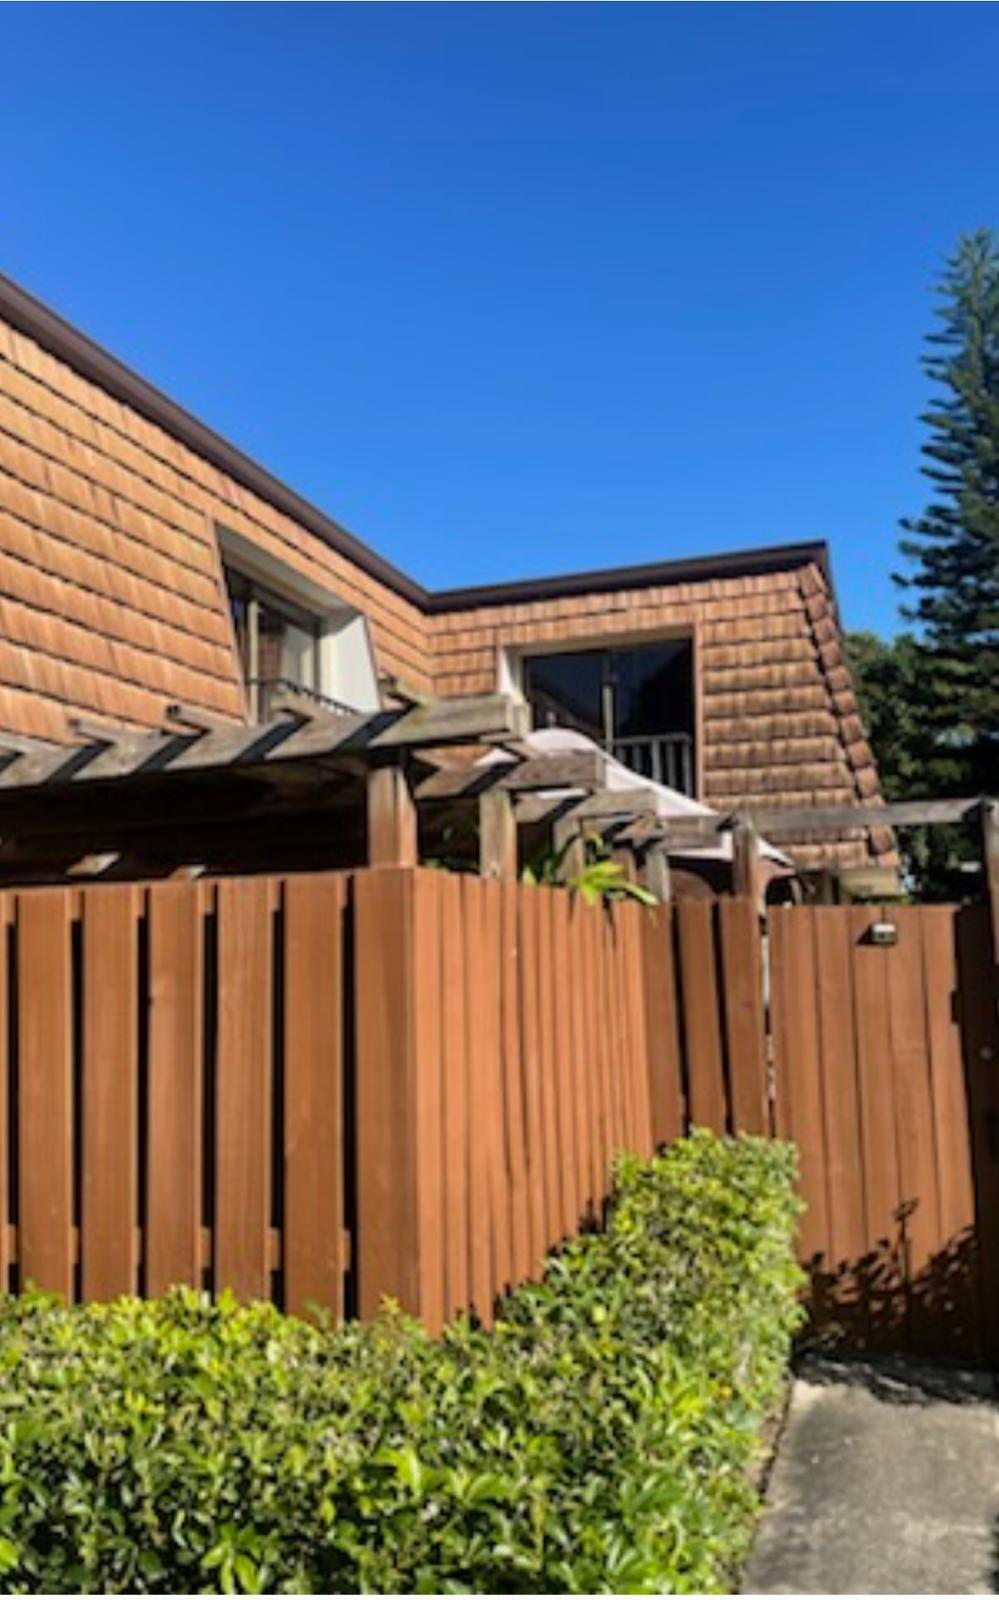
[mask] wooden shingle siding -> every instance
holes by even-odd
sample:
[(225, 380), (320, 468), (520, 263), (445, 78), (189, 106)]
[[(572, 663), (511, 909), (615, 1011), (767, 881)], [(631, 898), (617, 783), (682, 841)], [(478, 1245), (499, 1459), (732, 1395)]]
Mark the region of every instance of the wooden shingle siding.
[[(879, 793), (873, 758), (866, 744), (840, 642), (839, 626), (823, 573), (813, 563), (798, 569), (664, 586), (652, 586), (458, 610), (432, 618), (431, 646), (435, 691), (443, 695), (485, 692), (494, 687), (501, 651), (529, 652), (532, 647), (582, 648), (589, 640), (688, 630), (696, 639), (704, 800), (727, 809), (750, 805), (844, 803), (873, 798)], [(806, 865), (859, 865), (870, 857), (870, 841), (861, 836), (794, 849)]]
[[(468, 695), (496, 690), (502, 653), (689, 632), (696, 641), (700, 791), (703, 799), (719, 806), (831, 803), (878, 799), (878, 777), (858, 713), (833, 600), (815, 545), (758, 553), (735, 557), (581, 577), (487, 590), (432, 596), (376, 557), (200, 426), (140, 395), (82, 357), (65, 325), (58, 338), (17, 311), (7, 284), (0, 333), (0, 731), (68, 741), (73, 715), (141, 728), (159, 726), (174, 700), (216, 717), (244, 719), (245, 702), (222, 582), (218, 530), (226, 529), (366, 615), (378, 667), (419, 694)], [(877, 847), (887, 859), (891, 840), (860, 837), (795, 850), (803, 862), (860, 863)]]
[(418, 687), (428, 688), (425, 617), (415, 607), (161, 429), (87, 380), (17, 330), (0, 322), (0, 733), (6, 730), (59, 740), (70, 738), (69, 715), (97, 716), (128, 725), (157, 726), (171, 700), (217, 715), (243, 718), (243, 697), (220, 582), (216, 527), (226, 526), (368, 615), (379, 669), (396, 674)]

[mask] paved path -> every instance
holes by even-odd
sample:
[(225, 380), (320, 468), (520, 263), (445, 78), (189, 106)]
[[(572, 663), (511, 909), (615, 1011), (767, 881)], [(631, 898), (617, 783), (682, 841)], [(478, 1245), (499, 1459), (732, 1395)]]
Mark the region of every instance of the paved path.
[(959, 1374), (901, 1363), (834, 1362), (811, 1360), (800, 1369), (754, 1552), (742, 1584), (743, 1593), (868, 1594), (974, 1594), (999, 1592), (999, 1416), (992, 1378), (981, 1374)]

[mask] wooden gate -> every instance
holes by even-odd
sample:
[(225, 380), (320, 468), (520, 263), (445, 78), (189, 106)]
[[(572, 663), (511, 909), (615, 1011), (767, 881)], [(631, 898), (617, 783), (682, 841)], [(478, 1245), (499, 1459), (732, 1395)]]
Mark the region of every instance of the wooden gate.
[(816, 1319), (856, 1345), (999, 1360), (999, 1057), (988, 907), (923, 906), (775, 908), (770, 915), (771, 1018), (777, 1132), (799, 1144), (804, 1199), (803, 1254), (811, 1273)]

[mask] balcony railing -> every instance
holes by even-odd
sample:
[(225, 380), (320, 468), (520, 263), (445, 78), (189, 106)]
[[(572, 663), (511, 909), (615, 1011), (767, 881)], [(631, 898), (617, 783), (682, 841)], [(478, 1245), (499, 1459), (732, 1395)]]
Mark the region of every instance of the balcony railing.
[(304, 706), (317, 712), (321, 711), (337, 713), (346, 716), (358, 715), (356, 709), (320, 692), (286, 678), (259, 678), (247, 680), (247, 689), (251, 706), (257, 721), (266, 722), (272, 717), (279, 702), (302, 702)]
[(625, 766), (642, 776), (665, 785), (691, 797), (695, 795), (693, 740), (689, 734), (674, 733), (661, 735), (638, 736), (615, 739), (610, 746), (611, 754)]

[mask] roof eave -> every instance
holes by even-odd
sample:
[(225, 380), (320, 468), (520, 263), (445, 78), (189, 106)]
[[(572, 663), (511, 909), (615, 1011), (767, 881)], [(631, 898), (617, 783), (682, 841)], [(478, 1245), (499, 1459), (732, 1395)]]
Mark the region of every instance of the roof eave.
[(183, 443), (228, 476), (307, 529), (356, 566), (430, 616), (482, 606), (516, 603), (604, 591), (763, 574), (814, 563), (820, 566), (832, 590), (828, 547), (824, 541), (779, 545), (664, 562), (571, 573), (478, 586), (431, 591), (373, 551), (366, 544), (51, 309), (0, 272), (0, 316), (69, 367)]

